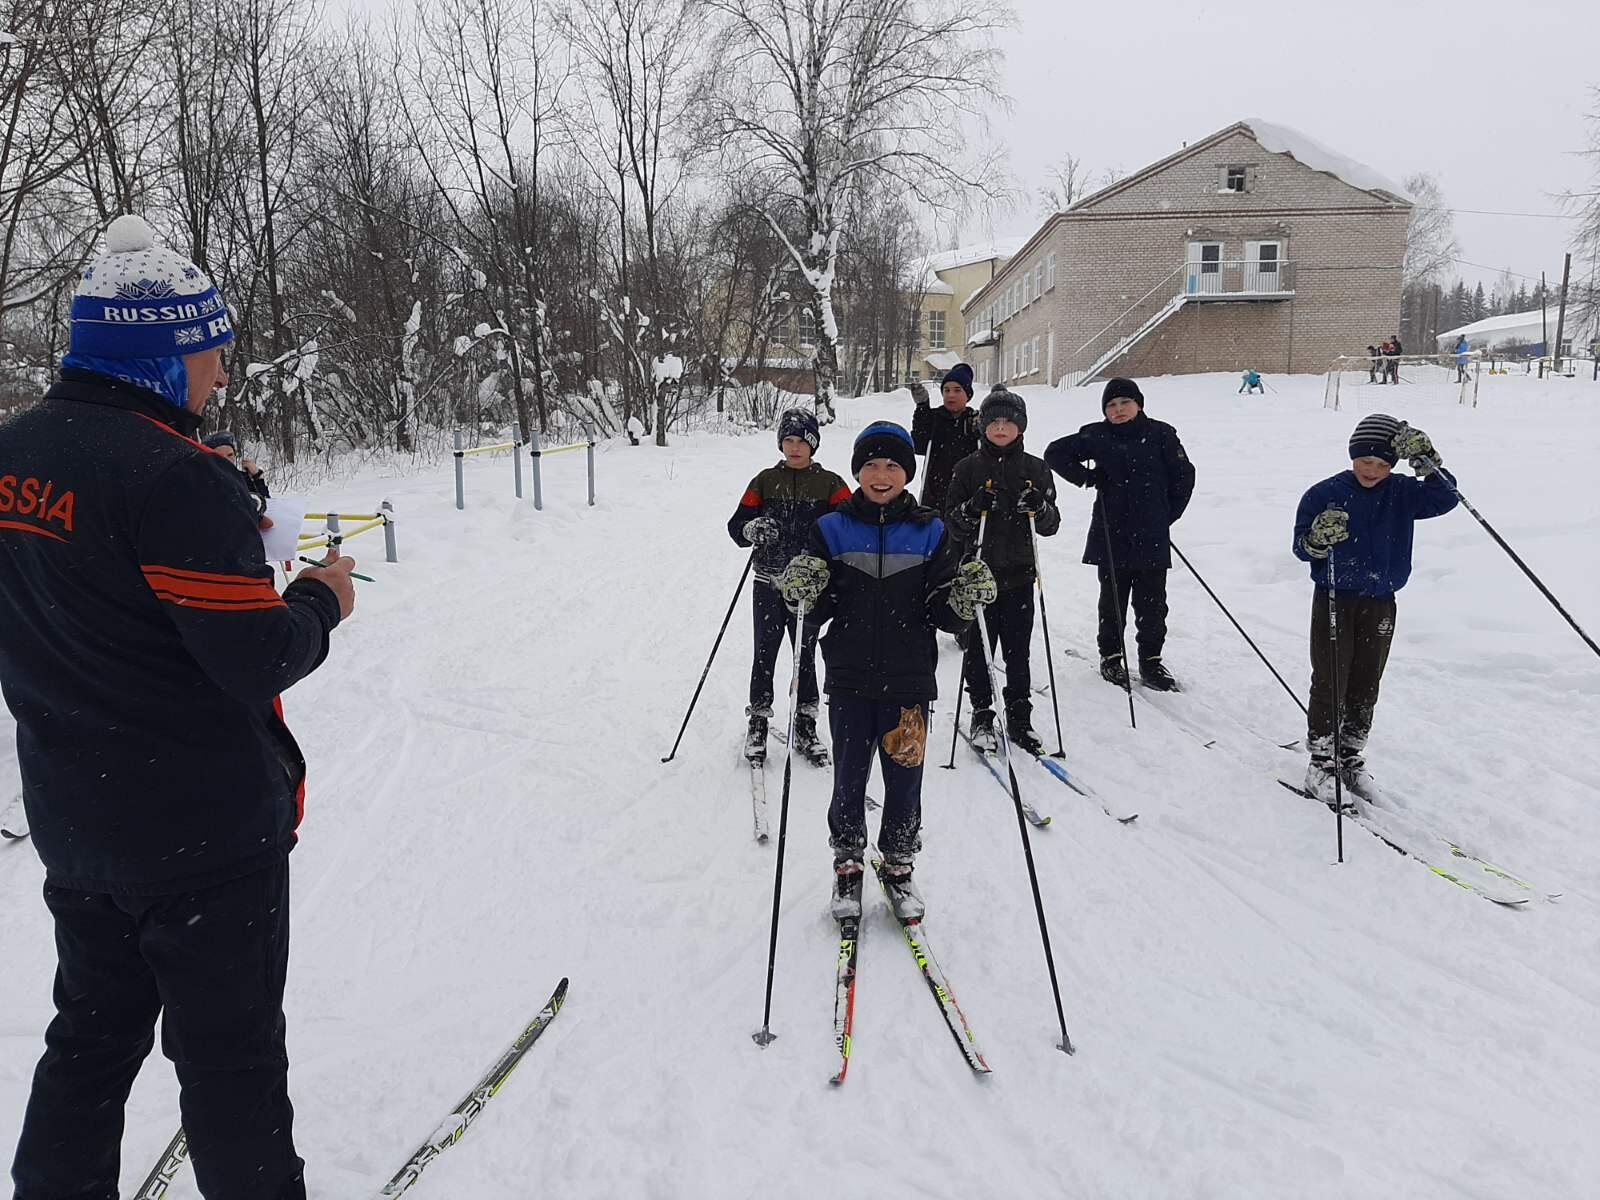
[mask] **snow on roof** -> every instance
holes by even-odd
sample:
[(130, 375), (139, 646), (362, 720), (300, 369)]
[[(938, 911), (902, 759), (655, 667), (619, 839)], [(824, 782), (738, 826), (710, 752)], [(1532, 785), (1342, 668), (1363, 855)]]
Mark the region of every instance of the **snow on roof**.
[(1026, 237), (997, 238), (988, 242), (969, 245), (931, 254), (925, 257), (920, 264), (922, 269), (932, 272), (946, 271), (996, 258), (1009, 258), (1015, 255), (1027, 241)]
[(1540, 325), (1545, 315), (1542, 310), (1538, 309), (1520, 313), (1504, 314), (1487, 318), (1443, 332), (1438, 335), (1439, 339), (1458, 337), (1463, 334), (1469, 337), (1479, 334), (1487, 334)]
[(1410, 203), (1412, 199), (1402, 188), (1372, 168), (1338, 153), (1300, 132), (1259, 118), (1249, 117), (1239, 122), (1248, 127), (1259, 144), (1269, 152), (1286, 154), (1311, 169), (1329, 174), (1360, 190), (1382, 192)]
[(925, 295), (954, 295), (953, 288), (942, 280), (934, 270), (928, 269), (925, 273), (922, 284), (922, 290)]
[(924, 361), (937, 370), (947, 372), (962, 361), (956, 352), (949, 350), (935, 350), (924, 355)]

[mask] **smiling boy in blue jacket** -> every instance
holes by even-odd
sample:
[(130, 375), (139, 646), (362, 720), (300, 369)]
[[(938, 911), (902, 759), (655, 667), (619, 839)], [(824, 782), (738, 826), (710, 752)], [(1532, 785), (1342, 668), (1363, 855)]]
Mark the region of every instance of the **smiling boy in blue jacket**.
[[(1441, 460), (1427, 435), (1384, 413), (1362, 418), (1349, 441), (1350, 469), (1317, 483), (1302, 496), (1296, 515), (1292, 552), (1308, 564), (1316, 590), (1312, 604), (1311, 641), (1312, 676), (1308, 728), (1309, 763), (1304, 788), (1331, 806), (1335, 801), (1335, 771), (1347, 789), (1370, 802), (1381, 798), (1365, 763), (1364, 752), (1393, 635), (1397, 594), (1411, 574), (1415, 521), (1447, 514), (1458, 502), (1452, 478), (1440, 469)], [(1341, 708), (1339, 763), (1334, 762), (1333, 650), (1330, 637), (1328, 591), (1331, 587), (1337, 608), (1338, 662)], [(1416, 478), (1391, 473), (1401, 457), (1408, 458)]]

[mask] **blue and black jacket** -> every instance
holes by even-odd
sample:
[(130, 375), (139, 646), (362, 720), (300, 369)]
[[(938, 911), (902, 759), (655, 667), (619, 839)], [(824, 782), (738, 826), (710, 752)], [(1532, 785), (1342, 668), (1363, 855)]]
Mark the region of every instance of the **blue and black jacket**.
[(322, 663), (341, 611), (332, 589), (308, 578), (277, 593), (258, 529), (258, 508), (238, 469), (191, 439), (199, 419), (148, 391), (96, 374), (68, 368), (40, 403), (0, 425), (0, 690), (16, 720), (23, 793), (34, 843), (52, 884), (90, 892), (161, 896), (221, 882), (280, 861), (293, 844), (303, 799), (304, 761), (282, 718), (277, 696)]
[(829, 562), (830, 582), (806, 621), (816, 627), (832, 622), (820, 642), (826, 666), (826, 693), (913, 702), (936, 699), (936, 628), (959, 633), (969, 625), (950, 607), (949, 594), (959, 560), (958, 546), (949, 539), (942, 519), (932, 509), (921, 507), (906, 492), (887, 505), (875, 504), (858, 490), (840, 507), (813, 524), (809, 552)]
[(1405, 586), (1411, 572), (1415, 521), (1447, 514), (1459, 503), (1455, 492), (1441, 479), (1442, 469), (1422, 479), (1393, 474), (1373, 488), (1364, 488), (1353, 472), (1347, 470), (1314, 485), (1302, 497), (1296, 515), (1293, 543), (1294, 555), (1310, 564), (1311, 577), (1320, 589), (1328, 586), (1329, 556), (1318, 557), (1307, 551), (1304, 540), (1316, 515), (1333, 505), (1349, 514), (1349, 539), (1331, 548), (1337, 592), (1376, 598), (1389, 598)]

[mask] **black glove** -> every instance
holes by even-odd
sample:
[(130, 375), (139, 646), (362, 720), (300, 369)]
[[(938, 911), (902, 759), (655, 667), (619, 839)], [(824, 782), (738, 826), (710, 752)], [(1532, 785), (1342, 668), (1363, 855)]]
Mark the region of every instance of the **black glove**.
[(1030, 517), (1038, 517), (1048, 506), (1049, 502), (1044, 490), (1036, 488), (1031, 481), (1027, 481), (1015, 505), (1017, 512)]
[(1097, 466), (1087, 469), (1085, 482), (1081, 486), (1097, 489), (1103, 486), (1106, 481), (1105, 474), (1101, 468)]
[(977, 488), (973, 495), (966, 503), (967, 511), (974, 517), (996, 510), (998, 502), (998, 496), (992, 482), (986, 482)]
[(745, 540), (754, 546), (763, 546), (773, 544), (781, 538), (781, 532), (778, 525), (772, 518), (763, 516), (752, 519), (743, 526), (742, 531)]
[(927, 406), (931, 402), (928, 393), (924, 384), (919, 380), (910, 382), (907, 386), (912, 395), (914, 402), (919, 406)]

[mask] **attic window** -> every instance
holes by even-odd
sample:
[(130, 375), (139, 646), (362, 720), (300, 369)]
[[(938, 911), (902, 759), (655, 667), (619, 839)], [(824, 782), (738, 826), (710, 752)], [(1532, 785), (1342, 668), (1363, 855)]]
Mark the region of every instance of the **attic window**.
[(1225, 169), (1224, 184), (1223, 190), (1228, 192), (1243, 193), (1248, 191), (1248, 169), (1244, 166), (1229, 166)]

